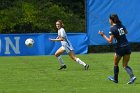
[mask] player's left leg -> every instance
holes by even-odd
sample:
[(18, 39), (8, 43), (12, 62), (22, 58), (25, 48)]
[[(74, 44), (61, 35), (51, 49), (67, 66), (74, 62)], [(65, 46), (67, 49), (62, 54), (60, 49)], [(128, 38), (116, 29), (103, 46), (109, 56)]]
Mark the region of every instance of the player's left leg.
[(127, 73), (129, 74), (130, 78), (130, 79), (127, 84), (131, 84), (135, 82), (134, 81), (136, 80), (136, 77), (134, 76), (132, 68), (129, 66), (128, 65), (129, 60), (130, 58), (130, 54), (126, 54), (128, 55), (124, 55), (123, 58), (123, 66)]
[(88, 70), (89, 67), (90, 66), (75, 56), (74, 52), (73, 51), (72, 49), (71, 52), (70, 50), (68, 54), (71, 58), (72, 59), (82, 65), (83, 65), (85, 70)]

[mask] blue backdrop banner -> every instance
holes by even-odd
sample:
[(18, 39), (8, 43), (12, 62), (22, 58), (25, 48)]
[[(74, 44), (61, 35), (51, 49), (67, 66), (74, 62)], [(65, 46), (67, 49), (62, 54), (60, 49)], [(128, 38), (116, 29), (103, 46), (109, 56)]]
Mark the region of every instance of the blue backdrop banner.
[[(41, 33), (43, 34), (1, 34), (0, 37), (0, 56), (21, 56), (38, 55), (53, 55), (56, 51), (61, 45), (61, 43), (59, 42), (53, 42), (49, 41), (48, 37), (49, 38), (56, 38), (57, 36), (57, 34), (45, 33)], [(74, 52), (77, 54), (86, 54), (88, 49), (87, 39), (87, 35), (84, 33), (80, 33), (76, 34), (74, 33), (70, 33), (72, 34), (68, 34), (68, 37), (72, 44), (75, 50)], [(32, 38), (34, 41), (35, 42), (33, 46), (31, 47), (27, 47), (25, 44), (25, 40), (28, 38)]]
[(139, 0), (86, 0), (86, 4), (87, 20), (87, 32), (89, 40), (88, 43), (90, 45), (104, 45), (109, 43), (101, 37), (98, 33), (99, 30), (103, 30), (104, 31), (106, 35), (110, 35), (108, 33), (110, 29), (110, 26), (108, 20), (110, 14), (114, 13), (118, 14), (119, 17), (122, 22), (122, 23), (126, 28), (128, 31), (127, 37), (129, 42), (140, 42), (140, 11), (139, 13), (140, 9)]

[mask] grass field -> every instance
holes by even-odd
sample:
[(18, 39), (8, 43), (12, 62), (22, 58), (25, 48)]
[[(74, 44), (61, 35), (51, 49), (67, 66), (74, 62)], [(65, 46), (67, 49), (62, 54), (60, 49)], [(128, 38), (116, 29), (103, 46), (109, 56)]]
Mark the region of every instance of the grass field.
[(135, 83), (131, 85), (127, 85), (126, 83), (128, 82), (129, 78), (125, 71), (122, 67), (122, 62), (120, 62), (119, 84), (116, 84), (108, 80), (107, 78), (109, 75), (113, 75), (113, 53), (88, 54), (86, 55), (76, 55), (91, 66), (90, 67), (88, 71), (83, 70), (83, 67), (77, 63), (73, 61), (66, 55), (63, 56), (63, 58), (68, 68), (65, 70), (60, 70), (62, 71), (57, 70), (59, 66), (59, 64), (54, 56), (43, 56), (13, 57), (0, 57), (0, 93), (139, 93), (140, 87), (140, 78), (139, 80), (140, 74), (140, 52), (133, 52), (131, 56), (130, 65), (133, 69), (137, 79)]

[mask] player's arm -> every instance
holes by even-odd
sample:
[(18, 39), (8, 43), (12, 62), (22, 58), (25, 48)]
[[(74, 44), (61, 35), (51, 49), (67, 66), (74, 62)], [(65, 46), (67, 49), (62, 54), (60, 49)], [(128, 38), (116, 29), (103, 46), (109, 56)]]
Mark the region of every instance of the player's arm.
[(64, 39), (65, 38), (61, 38), (59, 37), (58, 39), (58, 37), (55, 39), (49, 38), (50, 41), (58, 42), (59, 41), (63, 41)]
[(126, 30), (124, 30), (125, 34), (128, 34), (128, 31)]
[(125, 34), (128, 34), (128, 32), (126, 28), (124, 27), (126, 26), (123, 26), (123, 30)]
[[(56, 39), (48, 39), (55, 42), (58, 42), (58, 41), (64, 41), (65, 39), (64, 38), (65, 37), (65, 31), (64, 30), (61, 30), (61, 32), (60, 32), (60, 36), (58, 35), (58, 37)], [(61, 37), (60, 37), (61, 36)]]
[(97, 32), (105, 39), (110, 43), (112, 43), (114, 36), (115, 35), (110, 35), (109, 39), (106, 35), (105, 35), (103, 31), (102, 31)]

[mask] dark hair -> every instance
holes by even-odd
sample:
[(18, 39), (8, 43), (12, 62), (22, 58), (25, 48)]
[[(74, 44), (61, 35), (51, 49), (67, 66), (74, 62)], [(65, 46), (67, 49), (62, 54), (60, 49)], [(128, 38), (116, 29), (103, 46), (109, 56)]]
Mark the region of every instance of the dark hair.
[(113, 21), (113, 23), (117, 24), (121, 24), (121, 20), (120, 22), (119, 18), (117, 14), (111, 14), (109, 18)]

